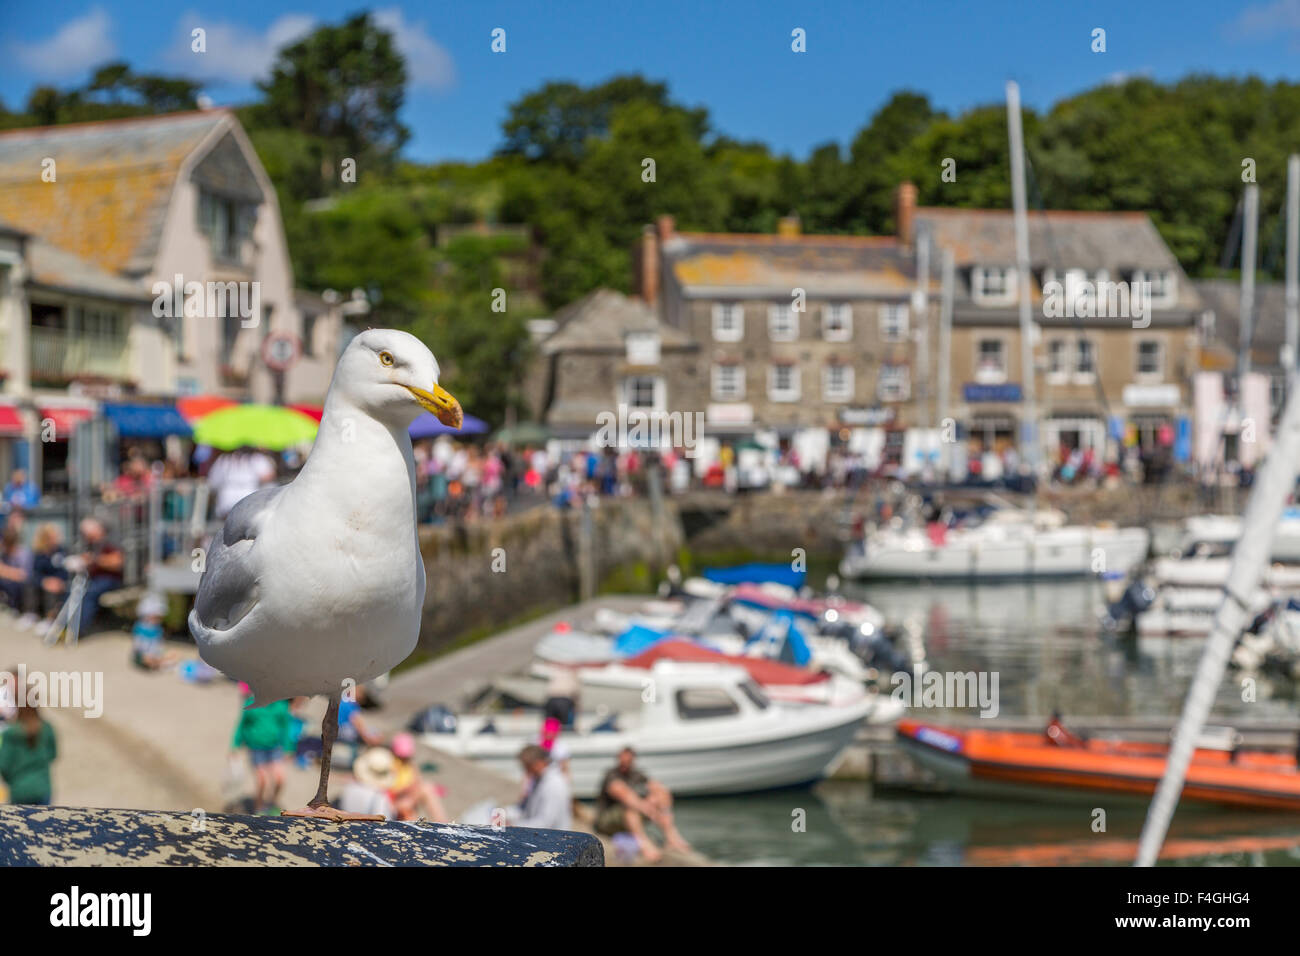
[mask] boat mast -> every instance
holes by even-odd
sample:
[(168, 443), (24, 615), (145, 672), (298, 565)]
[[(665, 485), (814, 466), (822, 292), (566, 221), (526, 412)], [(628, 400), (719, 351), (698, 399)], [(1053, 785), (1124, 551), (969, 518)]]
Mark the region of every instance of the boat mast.
[(1239, 346), (1237, 395), (1239, 404), (1242, 398), (1246, 376), (1251, 372), (1250, 344), (1253, 337), (1256, 255), (1258, 220), (1258, 185), (1248, 184), (1245, 191), (1244, 224), (1242, 239)]
[[(916, 406), (918, 420), (916, 424), (929, 426), (931, 419), (929, 352), (930, 333), (929, 324), (929, 282), (931, 247), (928, 233), (923, 229), (918, 229), (916, 240), (917, 286), (912, 296), (912, 308), (916, 318), (915, 339), (917, 346), (917, 372), (915, 376)], [(930, 457), (927, 450), (926, 461)]]
[(1011, 176), (1017, 267), (1022, 375), (1022, 453), (1034, 478), (1032, 510), (1036, 516), (1039, 467), (1038, 429), (1033, 348), (1033, 324), (1031, 308), (1031, 282), (1023, 135), (1018, 84), (1010, 80), (1006, 85), (1008, 125), (1010, 144)]
[(1151, 802), (1140, 838), (1136, 865), (1154, 866), (1178, 801), (1195, 745), (1214, 702), (1215, 695), (1238, 636), (1253, 618), (1249, 599), (1258, 586), (1270, 556), (1273, 534), (1294, 485), (1300, 456), (1300, 390), (1293, 390), (1287, 400), (1277, 439), (1259, 471), (1245, 510), (1240, 534), (1234, 546), (1227, 581), (1200, 663), (1184, 704), (1162, 778)]
[[(955, 271), (954, 257), (950, 249), (945, 248), (942, 253), (942, 294), (938, 346), (938, 363), (937, 368), (938, 388), (936, 400), (937, 410), (937, 420), (941, 430), (941, 468), (945, 481), (951, 476), (951, 443), (944, 438), (943, 431), (947, 430), (949, 415), (950, 365), (952, 318)], [(954, 432), (953, 441), (957, 440)]]
[(1292, 154), (1288, 161), (1287, 219), (1287, 234), (1285, 273), (1285, 319), (1286, 341), (1288, 353), (1285, 372), (1287, 377), (1288, 396), (1293, 388), (1297, 370), (1300, 366), (1300, 155)]

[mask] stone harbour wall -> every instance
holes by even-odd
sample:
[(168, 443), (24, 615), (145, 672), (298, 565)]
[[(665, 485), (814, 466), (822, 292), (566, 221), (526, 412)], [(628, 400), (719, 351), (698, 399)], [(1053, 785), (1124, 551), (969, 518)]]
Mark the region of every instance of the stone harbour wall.
[(674, 503), (666, 500), (659, 508), (642, 499), (602, 499), (586, 518), (580, 510), (561, 511), (546, 504), (517, 515), (465, 525), (422, 527), (419, 538), (428, 579), (422, 632), (418, 653), (436, 653), (472, 637), (593, 594), (602, 588), (644, 590), (652, 587), (667, 564), (675, 560), (684, 542), (681, 521)]

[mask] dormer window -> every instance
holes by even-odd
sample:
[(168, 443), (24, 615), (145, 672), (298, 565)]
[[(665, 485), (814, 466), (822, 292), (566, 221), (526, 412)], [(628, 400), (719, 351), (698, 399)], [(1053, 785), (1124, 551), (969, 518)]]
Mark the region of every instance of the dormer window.
[(625, 340), (626, 348), (626, 360), (629, 365), (644, 366), (650, 366), (659, 364), (660, 358), (660, 338), (657, 332), (634, 332), (627, 335)]
[(242, 248), (244, 239), (251, 238), (257, 209), (252, 205), (227, 198), (205, 190), (200, 190), (198, 218), (199, 228), (209, 240), (213, 256), (222, 261), (237, 263), (242, 262)]
[(1175, 272), (1171, 270), (1136, 270), (1133, 275), (1133, 284), (1149, 283), (1149, 303), (1153, 308), (1169, 308), (1175, 306), (1177, 299), (1177, 285)]
[(971, 282), (972, 298), (978, 305), (1006, 305), (1016, 301), (1016, 271), (1014, 267), (998, 266), (974, 266), (971, 273)]

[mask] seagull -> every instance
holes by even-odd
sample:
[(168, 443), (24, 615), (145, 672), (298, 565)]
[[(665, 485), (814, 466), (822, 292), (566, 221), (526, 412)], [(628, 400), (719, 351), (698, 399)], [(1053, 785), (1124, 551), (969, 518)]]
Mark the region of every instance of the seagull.
[(408, 427), (426, 409), (448, 427), (459, 428), (464, 420), (460, 403), (439, 384), (440, 368), (432, 352), (416, 337), (398, 330), (372, 329), (355, 336), (337, 362), (314, 447), (298, 476), (289, 484), (261, 489), (237, 503), (210, 547), (189, 624), (203, 660), (232, 678), (249, 684), (257, 707), (293, 696), (327, 696), (319, 787), (308, 807), (284, 815), (340, 821), (383, 818), (342, 812), (328, 805), (327, 790), (340, 703), (345, 690), (386, 673), (411, 653), (419, 635), (426, 580), (417, 538), (414, 460)]

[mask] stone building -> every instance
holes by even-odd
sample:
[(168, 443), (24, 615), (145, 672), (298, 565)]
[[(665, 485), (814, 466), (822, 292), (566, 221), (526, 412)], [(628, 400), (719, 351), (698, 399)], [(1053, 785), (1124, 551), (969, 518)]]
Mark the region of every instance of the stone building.
[(664, 216), (645, 231), (637, 256), (637, 285), (642, 298), (656, 307), (665, 325), (681, 332), (699, 345), (699, 372), (708, 432), (721, 435), (770, 430), (783, 437), (801, 429), (827, 429), (835, 434), (847, 427), (872, 426), (898, 430), (918, 423), (915, 402), (928, 385), (918, 378), (918, 354), (923, 354), (917, 311), (917, 262), (907, 237), (802, 235), (797, 217), (784, 218), (777, 234), (708, 234), (677, 231), (672, 217)]
[(554, 436), (563, 440), (584, 440), (600, 429), (601, 416), (618, 412), (620, 404), (630, 410), (689, 413), (704, 410), (704, 384), (698, 364), (699, 346), (677, 329), (663, 325), (646, 302), (608, 289), (598, 289), (555, 313), (553, 330), (538, 346), (540, 357), (529, 380), (530, 403)]
[[(1200, 297), (1146, 213), (1118, 212), (1035, 211), (1029, 215), (1034, 372), (1041, 446), (1050, 456), (1063, 448), (1104, 448), (1108, 436), (1134, 439), (1146, 449), (1169, 436), (1189, 412), (1191, 379), (1198, 366)], [(1003, 210), (918, 208), (914, 227), (934, 241), (936, 263), (942, 250), (951, 251), (956, 266), (947, 413), (980, 446), (1001, 450), (1019, 445), (1023, 386), (1015, 239), (1011, 212)]]

